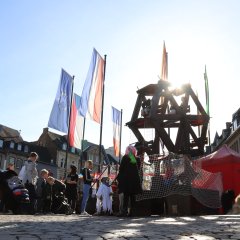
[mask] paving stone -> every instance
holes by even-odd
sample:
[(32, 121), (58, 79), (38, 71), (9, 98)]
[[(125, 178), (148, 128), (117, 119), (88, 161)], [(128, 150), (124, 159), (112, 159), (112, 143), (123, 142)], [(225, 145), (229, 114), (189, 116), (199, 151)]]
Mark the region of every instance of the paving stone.
[(26, 215), (12, 215), (0, 215), (0, 239), (7, 240), (63, 240), (67, 239), (72, 240), (78, 239), (87, 240), (91, 239), (102, 240), (115, 239), (124, 240), (161, 239), (176, 240), (174, 239), (187, 240), (212, 240), (217, 239), (219, 240), (240, 239), (240, 215), (193, 216), (189, 217), (166, 217), (127, 218), (107, 217), (88, 217), (86, 218), (75, 215), (65, 216), (67, 215), (38, 215), (34, 216)]

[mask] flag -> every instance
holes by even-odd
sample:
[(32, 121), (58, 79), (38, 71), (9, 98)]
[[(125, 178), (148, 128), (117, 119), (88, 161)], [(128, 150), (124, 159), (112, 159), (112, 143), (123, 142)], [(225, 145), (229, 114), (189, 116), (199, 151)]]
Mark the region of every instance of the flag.
[(101, 119), (102, 101), (103, 88), (104, 74), (104, 60), (96, 50), (97, 49), (93, 49), (93, 52), (91, 61), (86, 80), (85, 81), (81, 97), (81, 108), (80, 112), (82, 116), (87, 117), (91, 118), (90, 119), (100, 123)]
[(206, 112), (209, 116), (210, 113), (209, 108), (209, 90), (208, 79), (206, 69), (206, 64), (205, 66), (205, 71), (204, 75), (205, 85), (205, 90), (206, 104)]
[[(163, 48), (162, 60), (161, 73), (161, 80), (168, 81), (168, 58), (166, 50), (165, 42), (164, 41)], [(164, 101), (164, 97), (161, 96), (159, 102), (160, 105), (162, 105)], [(170, 111), (167, 108), (168, 112)]]
[(112, 113), (113, 129), (113, 143), (115, 156), (119, 157), (120, 153), (120, 142), (121, 126), (121, 111), (117, 110), (116, 108), (112, 107)]
[(48, 127), (55, 129), (64, 133), (68, 133), (69, 124), (69, 120), (71, 103), (72, 92), (73, 82), (73, 77), (68, 74), (67, 72), (62, 69), (61, 74), (60, 82), (58, 88), (56, 96), (50, 116), (48, 123)]
[(167, 81), (168, 79), (168, 58), (165, 45), (165, 43), (164, 41), (163, 50), (162, 60), (161, 73), (161, 80), (163, 80)]
[(69, 141), (69, 145), (76, 148), (81, 149), (81, 145), (83, 136), (83, 131), (84, 119), (85, 118), (80, 115), (80, 107), (81, 97), (76, 94), (74, 94), (74, 97), (72, 103), (71, 115), (70, 122)]

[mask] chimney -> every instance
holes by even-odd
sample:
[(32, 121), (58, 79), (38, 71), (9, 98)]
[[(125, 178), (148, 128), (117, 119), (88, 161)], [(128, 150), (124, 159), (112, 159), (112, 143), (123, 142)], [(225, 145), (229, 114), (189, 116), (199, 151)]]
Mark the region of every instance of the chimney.
[(48, 128), (43, 128), (43, 133), (46, 133), (44, 134), (48, 133)]

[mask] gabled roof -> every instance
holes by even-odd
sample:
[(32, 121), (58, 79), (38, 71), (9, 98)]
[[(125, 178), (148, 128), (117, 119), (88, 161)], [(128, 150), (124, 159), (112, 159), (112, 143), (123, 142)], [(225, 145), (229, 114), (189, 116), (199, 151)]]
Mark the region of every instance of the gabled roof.
[(2, 138), (6, 140), (12, 140), (17, 143), (20, 142), (24, 141), (23, 140), (21, 136), (19, 131), (8, 127), (0, 124), (0, 138)]
[(111, 154), (107, 154), (110, 164), (118, 164), (118, 160), (113, 156)]
[[(45, 163), (51, 163), (51, 159), (52, 159), (51, 155), (49, 151), (46, 147), (40, 146), (33, 144), (34, 145), (29, 145), (30, 152), (37, 152), (39, 156), (39, 161)], [(55, 162), (52, 164), (56, 164)]]
[(116, 157), (114, 151), (114, 147), (112, 147), (114, 146), (110, 147), (106, 149), (105, 150), (107, 154), (110, 161), (110, 163), (118, 164), (119, 162), (119, 157)]
[(61, 135), (48, 131), (48, 135), (51, 139), (52, 141), (59, 140), (64, 142), (65, 141), (66, 143), (66, 137), (67, 139), (66, 135)]
[[(107, 154), (106, 153), (105, 149), (103, 145), (101, 145), (101, 151), (104, 157), (104, 160), (105, 164), (109, 164), (109, 159)], [(99, 148), (99, 145), (92, 143), (87, 142), (90, 144), (90, 145), (83, 150), (83, 152), (87, 152), (91, 150), (91, 149), (95, 149)]]
[(219, 135), (217, 131), (214, 138), (214, 143), (216, 143), (219, 138)]

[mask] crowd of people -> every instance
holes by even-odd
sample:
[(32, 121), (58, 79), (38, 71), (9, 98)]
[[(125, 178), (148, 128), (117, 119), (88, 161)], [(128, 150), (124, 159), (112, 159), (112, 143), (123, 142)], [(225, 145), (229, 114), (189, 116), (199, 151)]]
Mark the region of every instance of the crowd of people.
[[(40, 214), (61, 213), (72, 214), (79, 213), (86, 216), (90, 216), (90, 214), (86, 211), (89, 198), (92, 190), (92, 186), (96, 184), (98, 187), (95, 194), (96, 200), (95, 215), (113, 215), (112, 202), (113, 191), (112, 188), (112, 183), (108, 177), (102, 177), (98, 179), (94, 179), (92, 170), (93, 168), (93, 162), (90, 160), (86, 160), (84, 168), (80, 171), (82, 178), (82, 188), (81, 201), (79, 201), (79, 194), (78, 190), (79, 182), (79, 177), (76, 166), (71, 165), (69, 171), (66, 175), (65, 179), (59, 180), (53, 177), (47, 169), (41, 169), (38, 174), (37, 167), (38, 154), (35, 152), (31, 152), (28, 159), (25, 162), (17, 177), (21, 180), (23, 185), (28, 190), (29, 198), (29, 213), (31, 214), (42, 213)], [(135, 147), (128, 146), (122, 159), (118, 174), (114, 182), (117, 183), (117, 192), (119, 196), (119, 207), (118, 216), (132, 216), (132, 211), (131, 210), (134, 203), (134, 196), (141, 192), (140, 177), (139, 179), (137, 152)], [(14, 165), (10, 164), (7, 170), (14, 171)], [(1, 204), (5, 204), (2, 201)]]
[[(97, 180), (94, 177), (92, 160), (86, 160), (84, 168), (80, 170), (81, 178), (77, 172), (77, 166), (71, 165), (69, 171), (66, 175), (65, 179), (59, 180), (53, 177), (52, 173), (46, 169), (41, 169), (38, 174), (37, 167), (38, 154), (32, 151), (27, 159), (18, 175), (14, 170), (14, 163), (8, 163), (6, 174), (0, 174), (0, 211), (7, 211), (13, 209), (12, 213), (21, 213), (16, 209), (20, 205), (13, 207), (18, 203), (13, 201), (10, 204), (11, 193), (18, 197), (22, 195), (25, 200), (27, 195), (28, 203), (28, 214), (45, 214), (58, 213), (73, 214), (78, 213), (85, 216), (91, 216), (88, 211), (88, 201), (91, 194), (95, 196), (95, 207), (92, 205), (93, 215), (113, 215), (113, 196), (115, 192), (118, 197), (118, 206), (115, 210), (116, 216), (123, 217), (132, 216), (135, 203), (135, 195), (142, 193), (142, 188), (139, 174), (140, 160), (137, 155), (137, 151), (135, 147), (129, 145), (126, 149), (124, 156), (122, 158), (118, 173), (115, 179), (112, 181), (107, 177), (100, 176)], [(221, 199), (223, 207), (223, 213), (240, 213), (240, 194), (236, 198), (233, 191), (228, 191), (223, 194)], [(4, 185), (1, 179), (1, 175), (11, 180)], [(96, 184), (98, 186), (94, 195), (91, 191)], [(79, 195), (79, 183), (82, 182), (82, 190)], [(3, 192), (3, 187), (9, 185), (9, 190)], [(113, 191), (113, 183), (117, 186), (116, 191)]]

